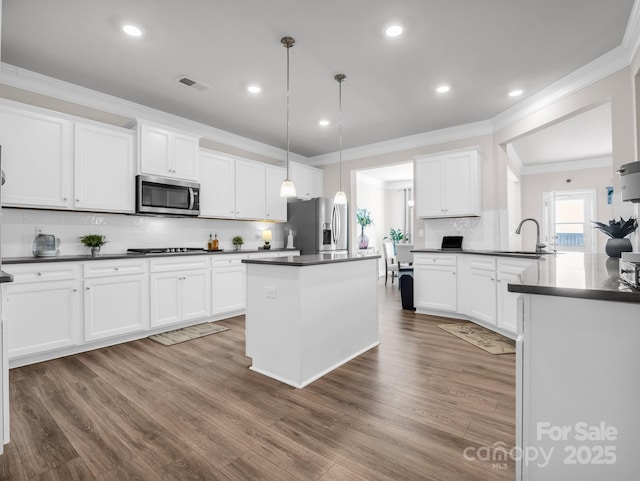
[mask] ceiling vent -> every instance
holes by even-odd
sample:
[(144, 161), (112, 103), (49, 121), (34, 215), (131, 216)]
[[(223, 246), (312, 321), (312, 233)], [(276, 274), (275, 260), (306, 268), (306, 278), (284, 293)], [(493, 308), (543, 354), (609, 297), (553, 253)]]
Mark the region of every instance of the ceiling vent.
[(204, 91), (210, 88), (210, 86), (202, 82), (196, 80), (185, 75), (183, 75), (178, 78), (177, 82), (200, 91)]

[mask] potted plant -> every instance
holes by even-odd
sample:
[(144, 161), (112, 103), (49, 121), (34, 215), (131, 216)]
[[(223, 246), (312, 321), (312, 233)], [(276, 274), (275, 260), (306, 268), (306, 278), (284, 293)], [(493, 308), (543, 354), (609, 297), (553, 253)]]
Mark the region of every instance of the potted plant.
[(628, 252), (632, 251), (631, 240), (625, 237), (634, 232), (637, 228), (637, 222), (635, 218), (631, 217), (625, 221), (621, 216), (619, 221), (612, 219), (606, 224), (594, 221), (595, 227), (609, 237), (606, 244), (605, 249), (606, 254), (611, 257), (620, 257), (622, 252)]
[(235, 246), (236, 250), (240, 250), (242, 245), (244, 244), (244, 242), (243, 237), (238, 235), (238, 236), (233, 237), (232, 242), (233, 245)]
[(367, 209), (363, 208), (361, 209), (357, 209), (356, 214), (357, 222), (361, 227), (361, 233), (357, 240), (359, 249), (367, 249), (369, 241), (368, 237), (364, 234), (364, 228), (368, 226), (373, 224), (373, 220), (370, 213)]
[(106, 236), (98, 234), (89, 234), (91, 235), (86, 235), (80, 238), (80, 241), (86, 246), (91, 248), (91, 255), (94, 257), (99, 256), (101, 247), (107, 243)]
[(397, 255), (397, 251), (396, 246), (399, 243), (404, 239), (404, 235), (403, 234), (399, 228), (397, 229), (392, 228), (391, 227), (389, 237), (385, 236), (382, 240), (389, 239), (390, 239), (393, 245), (394, 255)]

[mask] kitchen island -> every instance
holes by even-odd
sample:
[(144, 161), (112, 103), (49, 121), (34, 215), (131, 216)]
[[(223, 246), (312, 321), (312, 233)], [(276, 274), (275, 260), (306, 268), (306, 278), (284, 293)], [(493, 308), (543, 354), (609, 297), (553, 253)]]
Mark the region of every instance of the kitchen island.
[(636, 453), (640, 440), (640, 417), (637, 410), (640, 397), (640, 348), (640, 291), (618, 280), (618, 261), (603, 255), (566, 254), (544, 257), (526, 270), (518, 281), (509, 282), (508, 291), (521, 294), (517, 350), (517, 460), (516, 480), (547, 481), (578, 479), (582, 481), (609, 479), (614, 480), (636, 479), (640, 464)]
[(319, 254), (265, 259), (251, 259), (243, 260), (247, 267), (246, 354), (252, 358), (252, 370), (298, 388), (305, 386), (336, 368), (379, 344), (377, 293), (377, 265), (379, 256), (353, 256), (337, 254)]

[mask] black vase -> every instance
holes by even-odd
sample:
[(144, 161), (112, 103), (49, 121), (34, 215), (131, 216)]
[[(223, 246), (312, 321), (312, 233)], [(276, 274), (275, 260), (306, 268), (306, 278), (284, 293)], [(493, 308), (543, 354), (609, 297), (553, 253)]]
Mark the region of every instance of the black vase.
[(605, 248), (605, 252), (609, 257), (620, 258), (622, 252), (630, 252), (633, 250), (632, 245), (630, 239), (626, 238), (609, 238), (606, 243)]

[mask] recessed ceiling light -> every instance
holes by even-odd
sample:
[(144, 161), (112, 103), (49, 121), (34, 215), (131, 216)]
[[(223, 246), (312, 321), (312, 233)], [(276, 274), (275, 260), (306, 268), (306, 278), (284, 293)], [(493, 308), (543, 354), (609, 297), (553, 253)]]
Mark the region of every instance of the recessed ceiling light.
[(325, 127), (329, 125), (330, 125), (330, 121), (325, 119), (323, 119), (318, 122), (318, 123), (320, 126)]
[(247, 88), (248, 91), (255, 94), (260, 93), (262, 89), (260, 86), (256, 85), (249, 85)]
[(385, 34), (390, 37), (395, 37), (401, 35), (403, 31), (403, 27), (399, 25), (394, 25), (390, 26), (385, 30)]
[(450, 86), (446, 85), (443, 85), (439, 86), (435, 89), (437, 93), (446, 93), (450, 91)]
[(127, 24), (122, 26), (122, 30), (128, 35), (134, 37), (141, 37), (143, 33), (142, 29), (139, 27), (135, 25), (129, 24)]
[(510, 91), (508, 95), (511, 97), (517, 97), (523, 94), (523, 90), (517, 89), (517, 90)]

